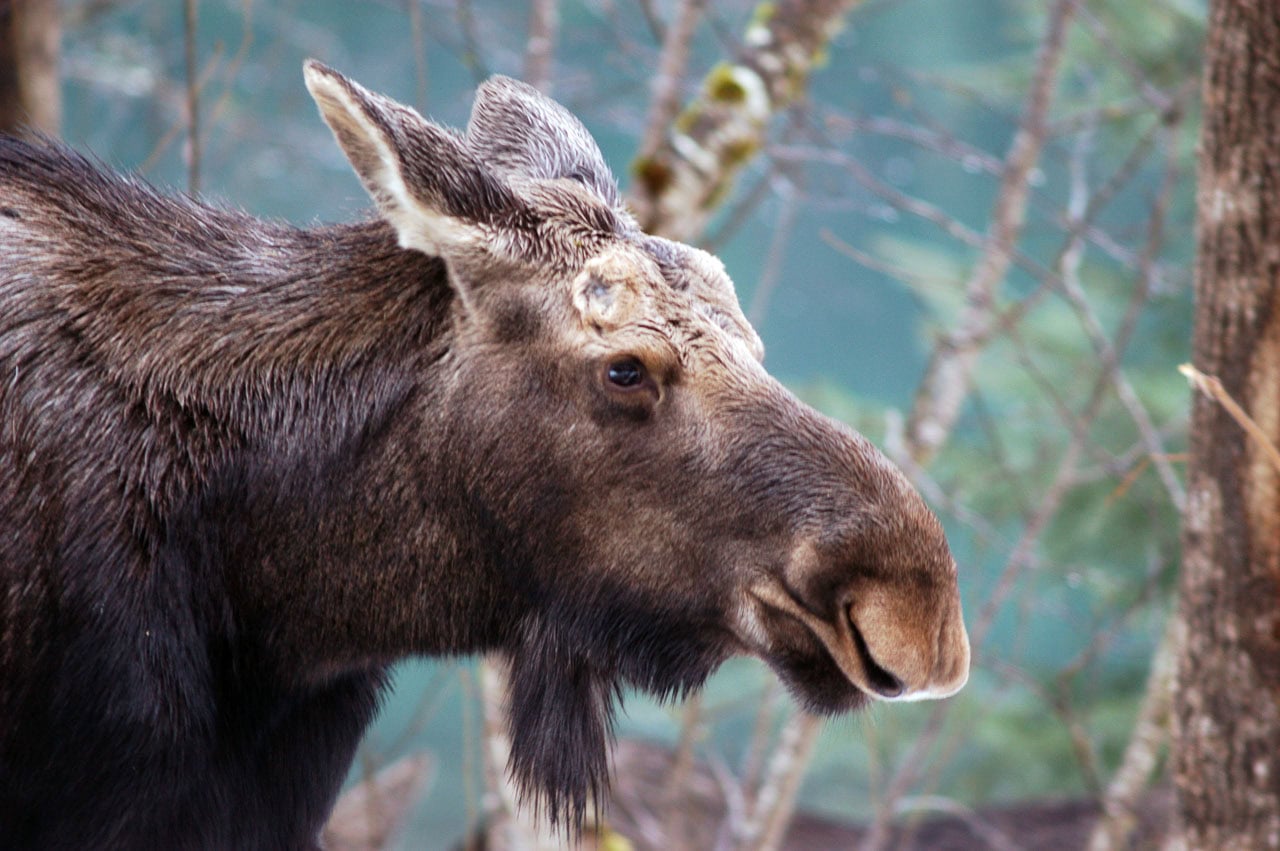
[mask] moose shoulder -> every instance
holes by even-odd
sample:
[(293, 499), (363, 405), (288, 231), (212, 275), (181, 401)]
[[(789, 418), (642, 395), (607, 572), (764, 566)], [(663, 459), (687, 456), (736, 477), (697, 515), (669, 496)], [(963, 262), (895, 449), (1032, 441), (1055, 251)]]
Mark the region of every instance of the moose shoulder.
[(945, 697), (965, 683), (970, 659), (952, 558), (938, 522), (902, 475), (860, 435), (804, 406), (761, 368), (762, 349), (719, 262), (699, 250), (640, 232), (587, 130), (561, 107), (516, 81), (497, 77), (480, 88), (466, 132), (449, 131), (313, 62), (306, 84), (381, 215), (367, 223), (303, 230), (161, 194), (49, 142), (0, 140), (0, 837), (15, 848), (312, 848), (385, 685), (385, 667), (406, 655), (502, 651), (511, 658), (512, 774), (549, 817), (575, 826), (604, 781), (614, 694), (625, 684), (665, 697), (694, 689), (731, 654), (763, 658), (807, 708), (830, 714), (871, 700)]

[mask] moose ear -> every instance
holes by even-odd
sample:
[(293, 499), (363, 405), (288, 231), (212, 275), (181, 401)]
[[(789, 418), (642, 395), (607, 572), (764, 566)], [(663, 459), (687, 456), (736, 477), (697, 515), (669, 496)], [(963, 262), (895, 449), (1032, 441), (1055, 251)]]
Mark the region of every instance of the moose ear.
[(383, 217), (397, 230), (400, 245), (447, 258), (477, 248), (484, 242), (485, 226), (498, 226), (516, 216), (521, 203), (502, 179), (487, 169), (457, 134), (429, 122), (414, 110), (370, 91), (313, 59), (304, 63), (305, 82), (322, 115)]
[(512, 178), (537, 179), (567, 178), (577, 180), (593, 190), (610, 208), (622, 207), (617, 185), (596, 143), (584, 125), (566, 109), (531, 86), (504, 76), (494, 76), (478, 88), (467, 130), (468, 143), (501, 175)]

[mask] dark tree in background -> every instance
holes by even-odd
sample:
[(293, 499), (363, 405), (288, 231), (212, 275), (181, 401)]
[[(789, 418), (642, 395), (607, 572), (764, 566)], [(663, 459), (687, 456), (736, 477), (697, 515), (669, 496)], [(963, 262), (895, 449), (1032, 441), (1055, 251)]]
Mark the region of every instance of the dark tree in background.
[(60, 34), (57, 0), (0, 0), (0, 132), (12, 132), (22, 127), (29, 127), (51, 135), (57, 135), (60, 125), (61, 97), (58, 65)]
[(1280, 442), (1280, 182), (1280, 5), (1271, 0), (1218, 0), (1210, 5), (1198, 190), (1198, 260), (1195, 285), (1194, 366), (1221, 380), (1222, 387), (1255, 421), (1263, 433), (1247, 436), (1218, 397), (1198, 396), (1193, 409), (1181, 600), (1188, 633), (1175, 696), (1175, 776), (1186, 845), (1194, 849), (1280, 849), (1280, 472), (1268, 443)]

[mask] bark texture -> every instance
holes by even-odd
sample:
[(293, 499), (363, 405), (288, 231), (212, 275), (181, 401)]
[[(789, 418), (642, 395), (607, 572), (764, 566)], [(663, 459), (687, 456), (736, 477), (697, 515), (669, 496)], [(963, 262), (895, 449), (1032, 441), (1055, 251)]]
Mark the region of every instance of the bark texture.
[(0, 133), (13, 133), (24, 127), (36, 129), (51, 136), (59, 133), (61, 106), (59, 72), (60, 25), (56, 0), (0, 0)]
[[(1198, 394), (1193, 407), (1181, 601), (1188, 638), (1179, 667), (1175, 706), (1174, 772), (1185, 848), (1220, 850), (1280, 848), (1280, 475), (1260, 441), (1248, 437), (1217, 401)], [(1271, 0), (1214, 0), (1210, 12), (1197, 204), (1199, 216), (1194, 361), (1200, 371), (1220, 378), (1225, 389), (1250, 414), (1273, 443), (1280, 442), (1280, 164), (1280, 5)]]
[(711, 215), (730, 190), (738, 174), (763, 146), (770, 120), (805, 94), (809, 76), (849, 11), (859, 0), (781, 0), (759, 4), (745, 35), (743, 50), (735, 61), (718, 64), (703, 81), (701, 92), (682, 112), (664, 141), (653, 151), (644, 151), (633, 165), (634, 179), (630, 202), (642, 226), (649, 232), (695, 243)]

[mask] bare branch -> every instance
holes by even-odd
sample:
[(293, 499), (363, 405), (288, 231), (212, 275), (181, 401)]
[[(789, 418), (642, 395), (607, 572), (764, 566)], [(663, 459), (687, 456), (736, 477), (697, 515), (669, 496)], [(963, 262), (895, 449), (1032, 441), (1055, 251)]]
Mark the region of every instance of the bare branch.
[(61, 83), (59, 73), (61, 31), (58, 4), (49, 0), (9, 0), (0, 4), (0, 132), (15, 132), (22, 127), (29, 127), (52, 136), (58, 135), (61, 123)]
[(640, 162), (650, 160), (657, 154), (678, 112), (692, 38), (702, 11), (704, 0), (679, 0), (672, 23), (666, 28), (658, 69), (653, 81), (652, 97), (637, 157)]
[[(189, 97), (189, 91), (185, 86), (180, 94), (175, 90), (166, 93), (164, 100), (168, 103), (178, 104), (175, 108), (176, 115), (172, 123), (154, 144), (148, 154), (138, 168), (140, 172), (145, 173), (155, 166), (173, 143), (189, 130), (187, 98)], [(216, 46), (198, 75), (196, 85), (197, 93), (202, 92), (218, 70), (222, 61), (221, 46)]]
[(1110, 59), (1129, 76), (1140, 96), (1153, 108), (1158, 112), (1165, 112), (1173, 107), (1173, 100), (1167, 94), (1151, 83), (1141, 69), (1123, 49), (1118, 46), (1101, 20), (1085, 5), (1080, 10), (1080, 20), (1084, 28), (1107, 53)]
[(470, 0), (456, 0), (455, 16), (462, 39), (462, 47), (461, 60), (471, 72), (474, 82), (478, 85), (490, 76), (487, 65), (481, 53), (480, 43), (477, 35), (475, 18)]
[(186, 106), (188, 130), (188, 147), (186, 154), (188, 173), (188, 191), (195, 195), (200, 190), (201, 141), (199, 119), (199, 87), (196, 47), (197, 7), (197, 0), (184, 0), (184, 44), (186, 83)]
[(694, 242), (701, 236), (711, 212), (732, 187), (741, 169), (763, 146), (769, 120), (803, 95), (805, 84), (817, 58), (858, 0), (783, 0), (777, 3), (761, 3), (746, 33), (744, 51), (736, 62), (718, 64), (703, 81), (701, 93), (686, 107), (667, 136), (652, 155), (640, 157), (632, 164), (636, 179), (630, 201), (645, 230)]
[(1191, 364), (1182, 364), (1179, 369), (1193, 387), (1222, 406), (1231, 417), (1249, 436), (1261, 450), (1275, 469), (1280, 472), (1280, 452), (1267, 434), (1245, 410), (1235, 401), (1219, 379), (1215, 376), (1202, 373)]
[(681, 848), (688, 846), (685, 834), (685, 790), (694, 761), (694, 748), (703, 731), (702, 709), (703, 697), (699, 692), (687, 699), (682, 710), (681, 732), (667, 780), (663, 808), (662, 819), (665, 825), (666, 842), (670, 847)]
[(416, 93), (416, 104), (421, 111), (427, 108), (428, 87), (428, 69), (422, 11), (421, 0), (405, 0), (410, 28), (410, 39), (415, 76)]
[(996, 290), (1008, 270), (1025, 219), (1030, 175), (1045, 141), (1048, 112), (1060, 67), (1067, 29), (1079, 0), (1057, 0), (1050, 11), (1048, 28), (1041, 47), (1021, 122), (1008, 152), (984, 250), (966, 286), (965, 307), (954, 331), (938, 343), (919, 387), (907, 427), (907, 447), (910, 454), (924, 463), (948, 437), (971, 385), (973, 367), (980, 350), (972, 338), (986, 326), (992, 310)]
[(1103, 812), (1089, 839), (1088, 851), (1108, 851), (1131, 848), (1130, 837), (1137, 823), (1137, 807), (1141, 793), (1145, 790), (1157, 764), (1160, 749), (1168, 738), (1170, 714), (1177, 663), (1184, 642), (1185, 624), (1176, 611), (1169, 616), (1163, 637), (1155, 653), (1137, 720), (1119, 767), (1111, 779), (1102, 802)]
[(741, 785), (748, 800), (754, 800), (767, 746), (772, 737), (772, 731), (779, 709), (780, 688), (776, 680), (771, 679), (766, 682), (740, 772)]
[(865, 166), (857, 160), (841, 152), (817, 147), (788, 145), (770, 148), (770, 155), (782, 163), (803, 161), (824, 162), (843, 167), (855, 181), (896, 208), (933, 224), (948, 235), (973, 248), (983, 248), (987, 243), (982, 235), (932, 203), (906, 194), (879, 179)]
[(791, 239), (799, 206), (796, 189), (786, 179), (780, 179), (778, 193), (781, 197), (781, 206), (774, 227), (763, 269), (747, 310), (748, 321), (758, 326), (763, 322), (772, 296), (781, 277), (787, 246)]
[(784, 726), (763, 782), (746, 821), (741, 828), (738, 847), (744, 851), (772, 851), (780, 847), (787, 826), (794, 811), (796, 798), (803, 775), (822, 725), (821, 718), (804, 712), (796, 712)]
[(925, 291), (934, 288), (940, 288), (959, 282), (947, 280), (926, 279), (906, 268), (882, 260), (837, 237), (830, 229), (824, 227), (819, 230), (819, 237), (832, 248), (860, 265), (903, 283), (916, 290)]
[(557, 0), (534, 0), (530, 5), (530, 20), (525, 54), (524, 77), (526, 82), (545, 93), (551, 93), (551, 71), (559, 17)]

